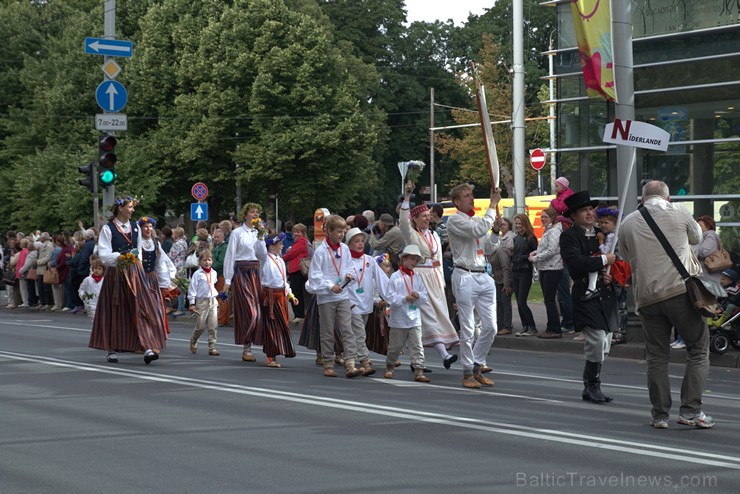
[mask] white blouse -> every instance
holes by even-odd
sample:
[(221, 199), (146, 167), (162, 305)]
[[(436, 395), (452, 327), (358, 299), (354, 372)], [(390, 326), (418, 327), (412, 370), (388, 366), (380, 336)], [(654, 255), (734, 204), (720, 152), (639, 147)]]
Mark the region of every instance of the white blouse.
[(267, 253), (265, 242), (258, 239), (257, 230), (249, 227), (245, 224), (232, 232), (229, 241), (224, 260), (223, 270), (224, 280), (226, 285), (230, 285), (235, 271), (235, 263), (238, 261), (259, 261), (262, 265), (266, 259)]

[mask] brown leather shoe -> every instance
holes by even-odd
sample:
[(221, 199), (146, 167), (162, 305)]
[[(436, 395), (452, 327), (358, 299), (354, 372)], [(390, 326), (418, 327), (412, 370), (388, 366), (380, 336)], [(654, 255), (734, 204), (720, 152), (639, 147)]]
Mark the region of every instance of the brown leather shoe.
[(486, 365), (484, 365), (480, 367), (480, 373), (488, 373), (492, 372), (493, 369), (490, 367)]
[(242, 355), (242, 360), (246, 362), (256, 362), (256, 359), (252, 353), (247, 351), (244, 351)]
[(335, 357), (334, 361), (336, 365), (343, 366), (345, 365), (345, 362), (343, 358), (339, 356), (335, 356)]
[(337, 377), (337, 373), (335, 372), (333, 368), (327, 367), (325, 369), (324, 367), (323, 375), (326, 377)]
[(323, 366), (323, 358), (321, 356), (317, 356), (315, 360), (315, 364), (319, 366)]
[(219, 356), (220, 354), (220, 352), (214, 348), (212, 348), (208, 350), (208, 354), (211, 356)]
[(500, 329), (497, 331), (497, 335), (510, 335), (512, 334), (512, 330), (508, 329)]
[(361, 363), (361, 368), (363, 377), (364, 376), (368, 376), (372, 375), (376, 373), (376, 371), (371, 365), (369, 360)]
[(349, 378), (354, 378), (362, 375), (363, 374), (363, 370), (361, 368), (357, 368), (353, 365), (348, 365), (346, 369), (346, 377)]
[(418, 382), (427, 383), (431, 381), (430, 378), (426, 377), (424, 374), (424, 369), (418, 368), (416, 369), (415, 370), (415, 381)]
[(281, 364), (274, 360), (275, 359), (268, 361), (266, 364), (267, 367), (274, 368), (281, 368)]
[(545, 332), (538, 334), (537, 337), (541, 339), (562, 339), (562, 334), (549, 331), (545, 331)]
[(482, 386), (494, 386), (495, 382), (487, 378), (481, 374), (479, 374), (473, 376), (474, 380)]
[(464, 387), (473, 389), (477, 389), (481, 387), (481, 384), (475, 380), (473, 376), (466, 376), (468, 377), (464, 377), (462, 383)]
[(191, 353), (195, 354), (197, 351), (197, 342), (193, 342), (191, 339), (189, 347)]

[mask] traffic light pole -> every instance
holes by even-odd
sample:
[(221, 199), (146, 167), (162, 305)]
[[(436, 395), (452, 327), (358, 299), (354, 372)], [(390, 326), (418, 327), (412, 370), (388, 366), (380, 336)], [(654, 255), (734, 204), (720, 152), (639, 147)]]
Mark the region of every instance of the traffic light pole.
[(93, 219), (92, 226), (99, 228), (99, 202), (98, 193), (99, 189), (98, 184), (98, 168), (97, 161), (93, 161), (91, 164), (92, 168), (92, 176), (91, 174), (93, 193), (92, 191), (93, 209)]
[[(115, 39), (115, 24), (116, 0), (104, 0), (104, 38), (111, 39)], [(115, 185), (111, 183), (111, 185), (103, 189), (103, 207), (104, 211), (109, 211), (113, 204), (115, 196)], [(113, 58), (105, 55), (104, 63), (108, 63)], [(105, 80), (112, 80), (106, 73)], [(97, 187), (97, 170), (96, 172), (96, 189)], [(96, 211), (96, 226), (98, 216)], [(103, 218), (104, 223), (108, 218)], [(104, 109), (105, 114), (109, 112)], [(97, 191), (95, 195), (97, 201)], [(114, 135), (116, 133), (110, 133)]]

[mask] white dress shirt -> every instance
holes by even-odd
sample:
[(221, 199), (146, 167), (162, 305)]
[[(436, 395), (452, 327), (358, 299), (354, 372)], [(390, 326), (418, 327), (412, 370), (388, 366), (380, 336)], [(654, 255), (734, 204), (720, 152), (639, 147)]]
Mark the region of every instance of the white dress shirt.
[(377, 292), (385, 299), (387, 298), (388, 282), (388, 277), (383, 271), (373, 257), (363, 254), (361, 258), (352, 258), (352, 272), (354, 279), (345, 289), (349, 294), (350, 301), (353, 306), (351, 310), (352, 314), (369, 314), (373, 312), (374, 308), (374, 298)]
[(474, 216), (470, 217), (466, 213), (459, 211), (449, 217), (447, 223), (449, 242), (452, 251), (454, 266), (475, 271), (484, 271), (486, 264), (485, 252), (486, 242), (490, 240), (489, 232), (495, 219), (495, 209), (489, 208), (483, 217)]
[[(428, 303), (428, 297), (426, 288), (421, 278), (417, 275), (410, 277), (406, 275), (400, 270), (392, 274), (389, 281), (387, 301), (390, 307), (390, 316), (388, 326), (394, 328), (409, 328), (421, 326), (421, 312), (418, 305)], [(405, 297), (416, 290), (420, 297), (412, 303), (408, 302)]]
[(216, 271), (212, 269), (207, 273), (201, 268), (200, 268), (192, 275), (188, 289), (188, 298), (191, 305), (195, 305), (195, 299), (211, 299), (218, 295), (218, 292), (215, 287), (218, 277)]
[(280, 255), (275, 255), (268, 252), (265, 260), (261, 266), (261, 271), (260, 275), (262, 287), (274, 289), (284, 289), (286, 296), (289, 296), (292, 292), (288, 283), (287, 282), (287, 269), (285, 263)]
[(238, 261), (258, 261), (262, 264), (266, 258), (267, 252), (264, 241), (259, 240), (257, 230), (244, 224), (231, 233), (225, 255), (223, 269), (224, 280), (226, 285), (230, 285), (235, 271), (235, 263)]
[[(108, 224), (106, 224), (101, 228), (98, 240), (98, 255), (105, 267), (115, 267), (121, 254), (112, 250), (112, 233)], [(131, 229), (131, 222), (121, 223), (116, 217), (112, 220), (126, 235), (130, 235)], [(135, 240), (134, 245), (142, 246), (141, 231), (139, 227), (138, 232), (138, 242)], [(138, 257), (141, 262), (141, 254), (139, 249)]]
[(329, 247), (326, 240), (316, 249), (312, 258), (309, 273), (309, 278), (306, 284), (306, 289), (317, 296), (317, 305), (349, 299), (348, 289), (349, 285), (339, 293), (331, 292), (332, 286), (344, 284), (345, 276), (352, 273), (351, 253), (347, 245), (342, 243), (336, 252)]

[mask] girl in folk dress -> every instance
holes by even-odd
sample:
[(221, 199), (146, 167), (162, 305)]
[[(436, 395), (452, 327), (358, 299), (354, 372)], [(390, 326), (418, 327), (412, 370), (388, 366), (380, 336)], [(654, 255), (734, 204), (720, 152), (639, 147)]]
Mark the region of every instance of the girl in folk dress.
[(257, 332), (261, 325), (260, 297), (261, 293), (260, 274), (260, 264), (266, 260), (267, 254), (265, 243), (261, 241), (265, 233), (262, 229), (260, 215), (262, 210), (261, 206), (255, 203), (247, 203), (243, 208), (240, 215), (243, 220), (243, 224), (232, 232), (225, 256), (223, 269), (224, 277), (224, 291), (228, 291), (233, 283), (232, 304), (234, 308), (234, 329), (235, 343), (243, 346), (242, 360), (248, 362), (256, 362), (251, 350)]
[[(154, 234), (156, 226), (156, 220), (150, 217), (144, 216), (137, 221), (141, 231), (142, 243), (141, 249), (142, 259), (142, 264), (144, 269), (145, 277), (150, 286), (158, 293), (155, 296), (162, 305), (163, 309), (166, 315), (166, 308), (163, 291), (168, 292), (171, 281), (176, 275), (176, 271), (174, 265), (167, 254), (164, 251), (159, 241)], [(166, 318), (164, 319), (166, 334), (170, 333), (168, 322)]]
[(265, 240), (267, 248), (267, 258), (262, 264), (261, 274), (262, 292), (262, 303), (265, 308), (262, 319), (262, 332), (263, 351), (266, 355), (266, 363), (268, 367), (278, 368), (282, 367), (276, 358), (279, 354), (291, 359), (296, 356), (290, 335), (289, 321), (288, 300), (295, 306), (299, 300), (294, 296), (288, 283), (286, 265), (280, 255), (282, 250), (285, 233), (269, 235)]
[(158, 351), (164, 347), (166, 338), (162, 304), (157, 299), (158, 289), (149, 285), (146, 280), (139, 250), (142, 243), (140, 229), (136, 223), (130, 221), (138, 200), (129, 196), (117, 198), (113, 206), (114, 218), (102, 227), (98, 244), (98, 252), (103, 265), (107, 268), (99, 299), (90, 339), (89, 347), (107, 351), (107, 362), (118, 362), (117, 352), (135, 352), (145, 348), (144, 360), (146, 365), (159, 358)]
[(450, 319), (445, 292), (445, 283), (442, 265), (442, 255), (441, 242), (438, 234), (429, 228), (430, 220), (429, 208), (425, 205), (416, 206), (409, 214), (410, 195), (414, 185), (410, 180), (405, 188), (406, 192), (400, 215), (400, 225), (402, 234), (407, 245), (416, 245), (421, 253), (421, 259), (416, 268), (417, 275), (423, 282), (428, 292), (430, 302), (420, 306), (422, 334), (422, 344), (427, 347), (434, 347), (443, 359), (443, 366), (448, 369), (459, 357), (455, 354), (449, 354), (448, 349), (459, 344), (459, 338)]

